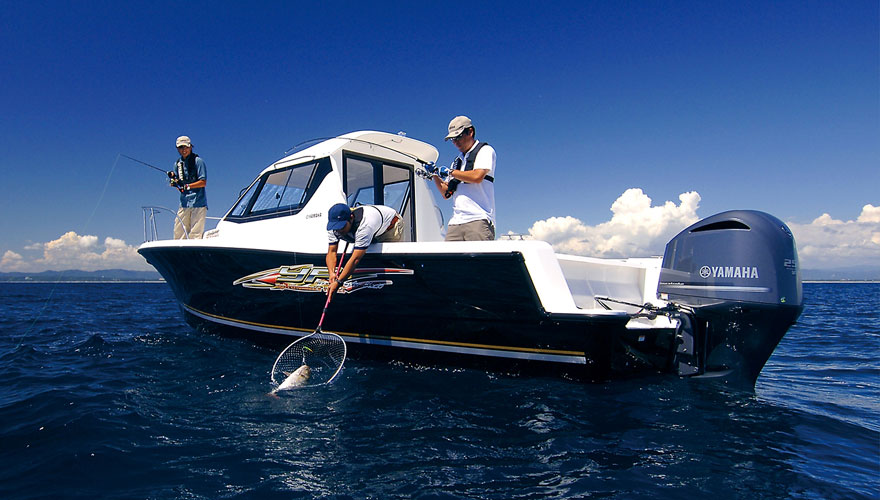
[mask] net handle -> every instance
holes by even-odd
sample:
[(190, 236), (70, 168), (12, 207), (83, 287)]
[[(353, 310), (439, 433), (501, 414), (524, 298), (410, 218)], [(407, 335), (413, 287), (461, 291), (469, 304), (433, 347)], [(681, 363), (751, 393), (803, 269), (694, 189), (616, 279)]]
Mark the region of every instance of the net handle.
[[(315, 332), (320, 332), (325, 317), (332, 297), (331, 289), (328, 284), (327, 298), (317, 327)], [(343, 262), (348, 248), (348, 243), (346, 240), (343, 251), (340, 256), (339, 261), (334, 274), (338, 277), (339, 272), (341, 271)]]
[[(296, 340), (285, 348), (279, 355), (274, 362), (270, 376), (273, 383), (277, 383), (274, 377), (277, 365), (282, 358), (284, 354), (296, 344), (305, 340), (319, 333), (322, 333), (321, 328), (329, 306), (332, 297), (330, 288), (328, 285), (327, 296), (319, 322), (315, 331)], [(346, 240), (344, 249), (340, 256), (335, 272), (337, 276), (341, 269), (348, 249), (348, 243)], [(332, 381), (340, 371), (345, 359), (344, 353), (343, 358), (334, 374), (326, 383)], [(345, 353), (347, 352), (347, 347), (343, 339), (339, 335), (331, 334), (342, 343)], [(305, 357), (302, 362), (305, 364)]]

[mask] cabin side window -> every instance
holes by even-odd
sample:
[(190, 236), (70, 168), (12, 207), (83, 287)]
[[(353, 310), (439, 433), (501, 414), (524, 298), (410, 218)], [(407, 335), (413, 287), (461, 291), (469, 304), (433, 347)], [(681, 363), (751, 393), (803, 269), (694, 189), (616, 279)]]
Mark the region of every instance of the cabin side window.
[(415, 218), (412, 195), (413, 171), (411, 166), (395, 164), (385, 160), (346, 153), (344, 157), (344, 187), (347, 203), (352, 207), (370, 204), (379, 204), (388, 206), (395, 209), (403, 217), (404, 225), (404, 233), (401, 241), (415, 241)]
[(320, 160), (292, 166), (266, 173), (248, 189), (226, 216), (226, 220), (234, 222), (243, 222), (296, 214), (303, 209), (331, 169), (329, 157)]
[(355, 158), (346, 158), (346, 176), (345, 174), (347, 202), (351, 207), (369, 204), (376, 204), (374, 171), (373, 166), (370, 162)]
[(387, 164), (383, 166), (383, 192), (384, 204), (394, 208), (402, 215), (406, 216), (412, 213), (412, 208), (413, 200), (410, 192), (411, 190), (410, 174), (409, 170)]

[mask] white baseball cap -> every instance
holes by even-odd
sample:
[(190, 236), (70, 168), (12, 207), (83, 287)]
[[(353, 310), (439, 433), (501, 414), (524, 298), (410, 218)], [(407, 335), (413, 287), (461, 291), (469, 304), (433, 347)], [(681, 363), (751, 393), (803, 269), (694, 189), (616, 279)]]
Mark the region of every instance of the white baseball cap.
[(472, 127), (472, 122), (468, 117), (464, 116), (457, 116), (451, 120), (448, 127), (448, 134), (444, 140), (449, 140), (460, 135), (465, 129)]

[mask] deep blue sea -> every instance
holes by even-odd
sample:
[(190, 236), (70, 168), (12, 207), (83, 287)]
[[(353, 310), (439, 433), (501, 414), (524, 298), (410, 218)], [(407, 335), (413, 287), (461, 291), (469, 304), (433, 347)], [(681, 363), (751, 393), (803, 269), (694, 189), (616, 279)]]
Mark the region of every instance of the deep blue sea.
[(278, 351), (232, 339), (194, 332), (186, 324), (166, 284), (0, 284), (0, 498), (145, 498), (149, 499), (290, 498), (436, 498), (440, 499), (645, 498), (781, 498), (838, 499), (880, 498), (880, 284), (804, 284), (806, 310), (768, 362), (753, 393), (731, 392), (709, 383), (665, 378), (587, 385), (557, 379), (501, 376), (474, 370), (415, 367), (403, 364), (348, 360), (339, 378), (328, 386), (302, 389), (280, 398), (268, 397), (270, 371)]

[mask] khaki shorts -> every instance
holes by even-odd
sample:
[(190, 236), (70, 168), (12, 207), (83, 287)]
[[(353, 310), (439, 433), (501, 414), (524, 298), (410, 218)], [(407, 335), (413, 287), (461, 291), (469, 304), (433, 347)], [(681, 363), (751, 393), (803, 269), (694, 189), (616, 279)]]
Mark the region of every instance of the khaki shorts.
[(403, 221), (402, 217), (398, 215), (395, 224), (391, 226), (384, 232), (376, 237), (374, 241), (377, 242), (398, 242), (401, 240), (403, 232)]
[(449, 225), (445, 239), (447, 241), (491, 241), (495, 239), (495, 226), (488, 220), (483, 219), (462, 224), (453, 225)]

